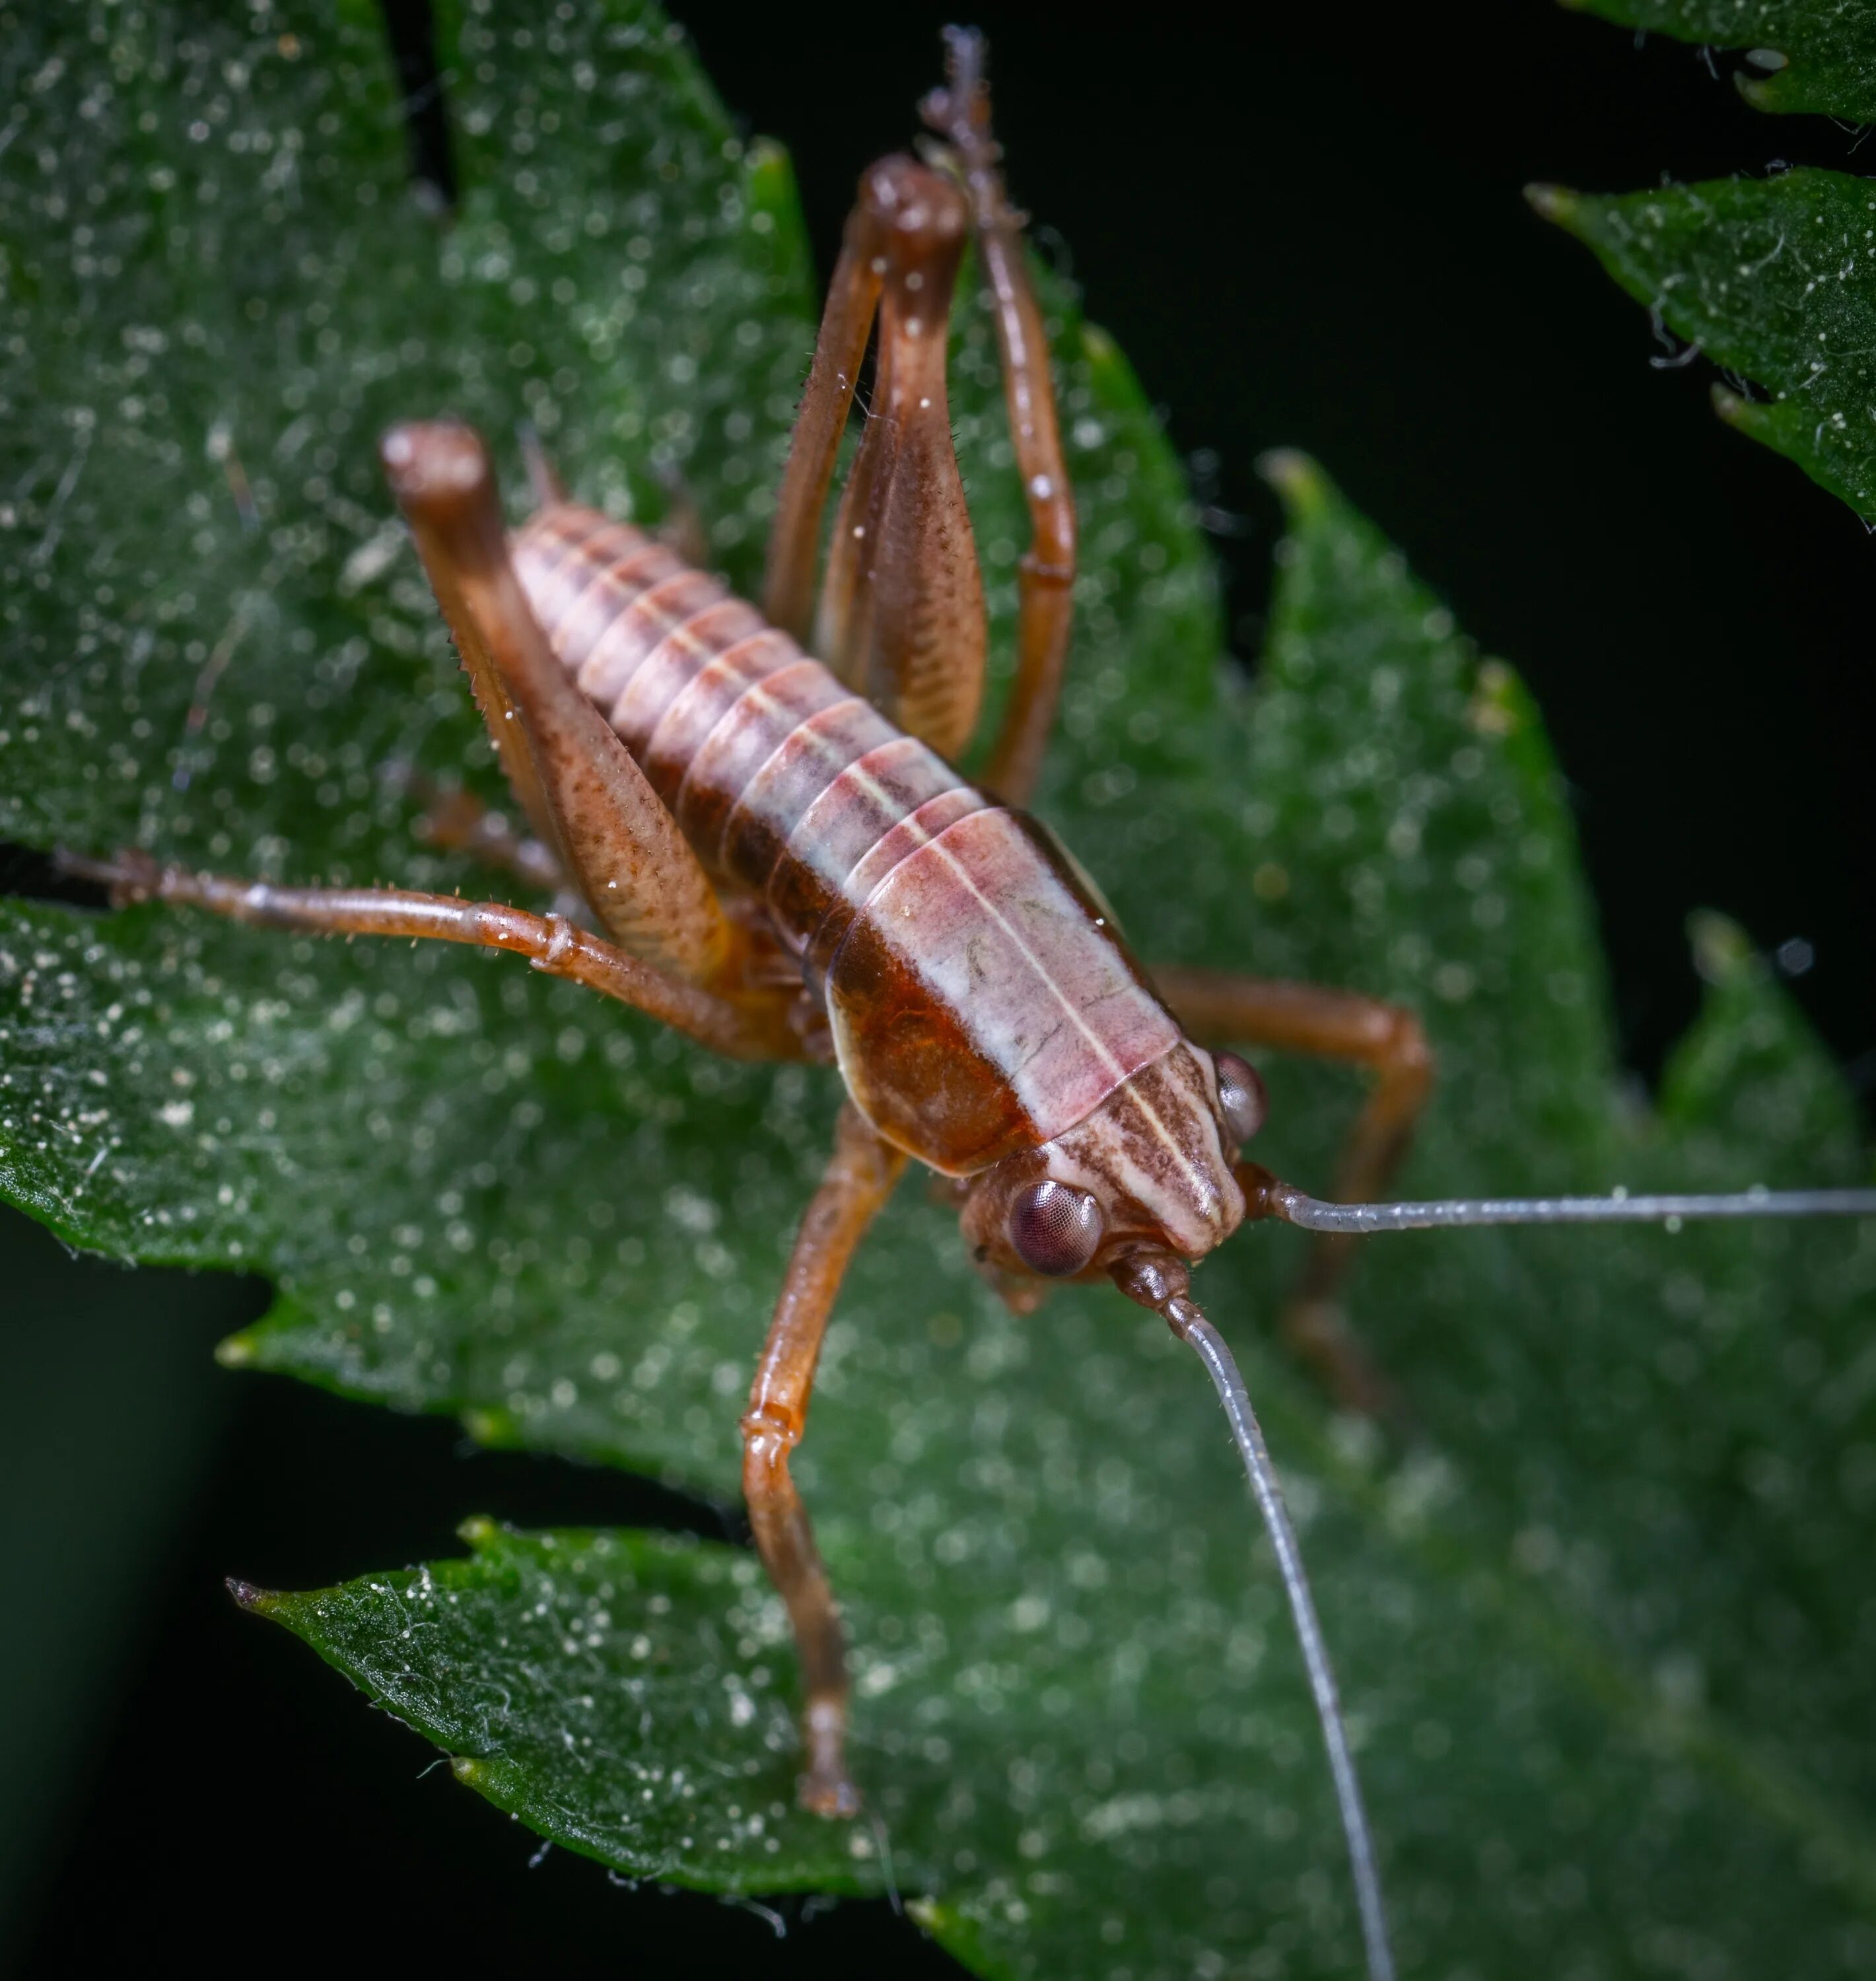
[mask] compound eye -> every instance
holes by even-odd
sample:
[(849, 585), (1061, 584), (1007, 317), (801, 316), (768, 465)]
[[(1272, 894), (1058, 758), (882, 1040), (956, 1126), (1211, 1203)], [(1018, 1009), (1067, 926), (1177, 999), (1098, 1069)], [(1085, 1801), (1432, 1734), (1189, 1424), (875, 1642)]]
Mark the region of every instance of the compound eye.
[(1268, 1098), (1264, 1083), (1255, 1068), (1234, 1053), (1221, 1052), (1214, 1055), (1220, 1105), (1228, 1137), (1239, 1147), (1252, 1139), (1263, 1126), (1268, 1114)]
[(1013, 1249), (1032, 1271), (1048, 1277), (1065, 1277), (1078, 1272), (1091, 1260), (1102, 1236), (1103, 1219), (1098, 1201), (1091, 1193), (1051, 1180), (1044, 1180), (1028, 1187), (1015, 1199), (1008, 1217), (1008, 1234)]

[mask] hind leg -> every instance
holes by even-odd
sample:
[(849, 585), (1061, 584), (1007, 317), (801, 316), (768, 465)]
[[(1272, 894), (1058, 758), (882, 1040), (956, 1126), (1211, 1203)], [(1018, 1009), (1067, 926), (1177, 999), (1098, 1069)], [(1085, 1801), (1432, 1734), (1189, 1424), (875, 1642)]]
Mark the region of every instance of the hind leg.
[(998, 166), (1001, 151), (991, 135), (984, 36), (974, 30), (947, 28), (948, 82), (921, 106), (926, 121), (950, 146), (970, 199), (973, 231), (995, 315), (1012, 444), (1030, 520), (1031, 540), (1020, 563), (1017, 668), (1011, 699), (983, 774), (985, 787), (1013, 805), (1028, 804), (1041, 769), (1058, 699), (1071, 632), (1077, 551), (1076, 516), (1063, 451), (1041, 311), (1029, 276), (1021, 216), (1009, 206)]
[(975, 727), (984, 681), (986, 630), (981, 578), (952, 438), (947, 395), (948, 327), (953, 285), (969, 227), (967, 201), (951, 178), (908, 157), (887, 157), (863, 174), (796, 425), (771, 539), (764, 610), (783, 629), (805, 640), (823, 511), (869, 329), (878, 318), (872, 395), (836, 518), (811, 639), (816, 655), (903, 727), (948, 757), (961, 751)]
[[(1026, 804), (1032, 793), (1054, 718), (1070, 633), (1077, 534), (1041, 310), (1030, 280), (1020, 217), (1008, 205), (990, 129), (981, 35), (949, 30), (950, 81), (923, 105), (926, 120), (945, 140), (943, 172), (902, 157), (881, 160), (864, 175), (832, 281), (771, 528), (763, 606), (771, 621), (801, 640), (812, 636), (818, 657), (941, 754), (955, 757), (971, 740), (983, 694), (986, 634), (981, 573), (951, 434), (946, 379), (946, 333), (954, 280), (965, 233), (974, 237), (997, 328), (1012, 448), (1030, 519), (1031, 541), (1019, 564), (1016, 671), (1009, 703), (982, 775), (985, 788), (1011, 804)], [(811, 610), (822, 515), (875, 317), (878, 331), (872, 401), (837, 518), (818, 611)]]
[(454, 422), (402, 425), (385, 436), (382, 456), (511, 784), (534, 831), (617, 944), (665, 972), (714, 990), (735, 982), (745, 949), (695, 854), (625, 746), (556, 657), (535, 618), (512, 565), (488, 451), (472, 430)]

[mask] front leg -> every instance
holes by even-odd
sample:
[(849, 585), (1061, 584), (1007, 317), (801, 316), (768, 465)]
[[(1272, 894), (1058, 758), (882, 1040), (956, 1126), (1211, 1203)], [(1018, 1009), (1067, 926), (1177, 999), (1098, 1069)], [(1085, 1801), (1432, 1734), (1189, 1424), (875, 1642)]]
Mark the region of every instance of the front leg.
[(801, 1666), (805, 1767), (798, 1786), (803, 1806), (824, 1816), (851, 1816), (860, 1806), (844, 1756), (848, 1694), (843, 1629), (805, 1507), (789, 1472), (789, 1455), (803, 1434), (815, 1370), (828, 1320), (848, 1262), (905, 1167), (905, 1157), (883, 1141), (849, 1102), (841, 1110), (834, 1154), (799, 1230), (742, 1422), (745, 1443), (744, 1487), (755, 1542), (768, 1574), (788, 1608)]

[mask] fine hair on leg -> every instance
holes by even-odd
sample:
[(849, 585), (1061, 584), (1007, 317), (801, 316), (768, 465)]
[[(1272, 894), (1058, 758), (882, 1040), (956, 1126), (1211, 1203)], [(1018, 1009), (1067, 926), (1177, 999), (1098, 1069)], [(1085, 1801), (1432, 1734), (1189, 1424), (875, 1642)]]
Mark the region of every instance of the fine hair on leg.
[[(1029, 273), (1020, 216), (1006, 200), (990, 123), (981, 35), (947, 30), (948, 82), (921, 106), (941, 141), (930, 149), (938, 171), (898, 156), (881, 160), (863, 175), (832, 280), (771, 529), (763, 604), (771, 622), (811, 644), (828, 665), (941, 754), (955, 757), (972, 736), (982, 696), (986, 636), (981, 576), (951, 436), (945, 378), (946, 321), (963, 235), (975, 238), (998, 337), (1013, 451), (1030, 521), (1030, 541), (1019, 563), (1016, 675), (981, 782), (1005, 803), (1026, 804), (1033, 792), (1052, 724), (1071, 632), (1077, 524), (1061, 438), (1044, 323)], [(879, 325), (872, 401), (834, 530), (818, 612), (811, 612), (822, 514), (875, 315)]]

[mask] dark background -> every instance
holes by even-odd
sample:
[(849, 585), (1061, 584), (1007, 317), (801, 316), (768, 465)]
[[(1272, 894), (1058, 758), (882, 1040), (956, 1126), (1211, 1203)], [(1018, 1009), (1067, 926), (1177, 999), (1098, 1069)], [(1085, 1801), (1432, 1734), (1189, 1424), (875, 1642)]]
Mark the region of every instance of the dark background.
[[(1601, 910), (1628, 1060), (1651, 1079), (1697, 997), (1681, 931), (1691, 908), (1720, 907), (1769, 949), (1801, 938), (1815, 958), (1791, 987), (1867, 1097), (1876, 1087), (1876, 781), (1870, 775), (1871, 549), (1861, 524), (1789, 465), (1722, 428), (1707, 408), (1708, 366), (1661, 371), (1647, 318), (1519, 196), (1533, 178), (1611, 191), (1799, 161), (1858, 170), (1859, 133), (1752, 112), (1715, 61), (1528, 1), (1244, 9), (1235, 25), (1165, 0), (1110, 28), (1075, 12), (983, 7), (1014, 192), (1134, 361), (1221, 518), (1236, 647), (1255, 654), (1276, 514), (1253, 462), (1278, 443), (1311, 450), (1451, 602), (1463, 626), (1523, 670), (1549, 718)], [(429, 1752), (287, 1640), (235, 1611), (221, 1576), (298, 1587), (455, 1549), (454, 1523), (474, 1510), (535, 1523), (661, 1520), (720, 1532), (709, 1515), (615, 1475), (469, 1450), (448, 1424), (398, 1420), (272, 1379), (219, 1373), (208, 1349), (265, 1303), (258, 1283), (121, 1272), (78, 1260), (16, 1218), (0, 1229), (0, 1557), (12, 1583), (0, 1633), (0, 1958), (35, 1976), (119, 1965), (173, 1949), (202, 1970), (340, 1961), (372, 1973), (425, 1958), (564, 1974), (957, 1973), (885, 1906), (782, 1907), (790, 1930), (695, 1895), (628, 1893), (523, 1833), (427, 1764)], [(731, 108), (793, 151), (824, 271), (859, 167), (912, 135), (915, 97), (935, 78), (939, 10), (838, 5), (758, 9), (696, 1), (683, 15)]]

